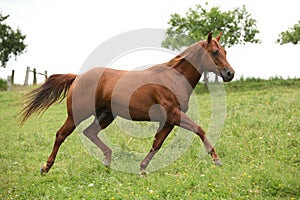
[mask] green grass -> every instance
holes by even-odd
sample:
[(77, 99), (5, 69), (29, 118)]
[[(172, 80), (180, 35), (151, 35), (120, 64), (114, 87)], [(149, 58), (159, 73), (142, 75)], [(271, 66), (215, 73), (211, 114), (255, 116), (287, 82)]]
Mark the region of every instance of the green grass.
[[(61, 147), (55, 164), (47, 176), (39, 175), (39, 168), (44, 164), (52, 149), (56, 131), (62, 124), (66, 116), (65, 103), (53, 106), (40, 118), (32, 118), (21, 129), (18, 125), (18, 113), (21, 109), (24, 101), (23, 96), (28, 90), (20, 90), (9, 92), (0, 92), (0, 199), (173, 199), (300, 199), (300, 103), (300, 80), (295, 79), (287, 80), (276, 79), (268, 81), (258, 80), (244, 80), (226, 84), (226, 99), (227, 112), (222, 134), (215, 147), (223, 163), (223, 167), (216, 167), (211, 161), (209, 156), (202, 157), (198, 155), (203, 145), (195, 135), (192, 144), (186, 153), (173, 163), (165, 168), (152, 172), (146, 176), (118, 171), (112, 169), (108, 170), (96, 159), (89, 154), (82, 144), (77, 132), (70, 136)], [(211, 98), (202, 85), (196, 88), (199, 103), (209, 108)], [(143, 139), (140, 143), (134, 140), (135, 147), (148, 152), (151, 146), (152, 139)], [(200, 109), (202, 124), (206, 131), (210, 118), (210, 109)], [(130, 143), (125, 136), (120, 138), (119, 145), (126, 147)], [(107, 128), (107, 134), (114, 131), (114, 126)], [(170, 142), (173, 136), (171, 134), (166, 143)]]

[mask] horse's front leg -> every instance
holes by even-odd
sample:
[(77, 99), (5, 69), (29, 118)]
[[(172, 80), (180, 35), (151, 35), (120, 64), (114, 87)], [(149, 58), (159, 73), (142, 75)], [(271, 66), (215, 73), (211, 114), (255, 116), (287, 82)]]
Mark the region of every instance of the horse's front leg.
[(145, 174), (145, 170), (149, 163), (153, 157), (158, 151), (161, 147), (164, 141), (169, 134), (172, 130), (174, 126), (166, 123), (162, 127), (162, 124), (160, 124), (160, 126), (156, 133), (152, 147), (150, 151), (141, 163), (140, 166), (140, 170), (142, 174)]
[(106, 115), (101, 115), (104, 117), (99, 117), (88, 127), (83, 131), (84, 135), (90, 139), (103, 153), (105, 157), (104, 158), (102, 162), (106, 167), (110, 167), (111, 160), (112, 156), (112, 151), (103, 141), (102, 142), (98, 136), (97, 136), (99, 132), (107, 127), (114, 119), (112, 115), (110, 114)]
[(202, 127), (197, 124), (189, 117), (186, 114), (179, 110), (176, 110), (172, 119), (174, 120), (175, 125), (179, 126), (188, 130), (192, 131), (198, 135), (200, 137), (204, 144), (208, 153), (212, 156), (212, 160), (216, 163), (215, 164), (219, 166), (222, 165), (218, 156), (215, 150), (211, 144), (208, 140)]

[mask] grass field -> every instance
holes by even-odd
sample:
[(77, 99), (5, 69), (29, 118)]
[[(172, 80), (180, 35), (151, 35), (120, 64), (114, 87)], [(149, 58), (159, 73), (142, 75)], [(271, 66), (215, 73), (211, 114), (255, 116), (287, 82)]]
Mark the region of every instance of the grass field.
[[(47, 176), (39, 175), (39, 169), (44, 164), (52, 149), (56, 131), (62, 124), (66, 116), (65, 103), (52, 106), (40, 119), (31, 118), (21, 129), (18, 125), (17, 116), (23, 105), (24, 99), (23, 95), (29, 90), (17, 90), (10, 92), (0, 92), (0, 199), (165, 199), (300, 199), (300, 80), (295, 79), (287, 80), (274, 79), (269, 81), (257, 80), (244, 80), (226, 84), (226, 101), (227, 113), (222, 134), (215, 147), (223, 163), (223, 167), (216, 167), (209, 156), (201, 157), (199, 152), (203, 145), (195, 135), (192, 144), (186, 153), (173, 163), (165, 168), (152, 172), (146, 176), (107, 169), (85, 149), (77, 133), (70, 136), (61, 147), (55, 164)], [(203, 86), (197, 86), (196, 91), (200, 105), (210, 105), (210, 98)], [(199, 111), (204, 119), (202, 125), (206, 131), (209, 122), (210, 112), (204, 109)], [(145, 148), (145, 152), (151, 148), (152, 139), (148, 139), (138, 148)], [(114, 131), (112, 126), (108, 131)]]

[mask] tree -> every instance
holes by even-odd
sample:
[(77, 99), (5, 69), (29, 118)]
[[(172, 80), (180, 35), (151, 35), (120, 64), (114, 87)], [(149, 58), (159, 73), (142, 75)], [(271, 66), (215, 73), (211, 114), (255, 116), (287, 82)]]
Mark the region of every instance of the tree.
[(24, 40), (26, 37), (26, 35), (23, 35), (19, 29), (15, 30), (14, 31), (11, 27), (4, 23), (4, 21), (10, 16), (8, 15), (5, 16), (0, 13), (0, 67), (4, 67), (5, 68), (7, 63), (13, 54), (16, 57), (23, 53), (25, 50), (27, 45), (24, 44)]
[[(242, 8), (236, 8), (231, 11), (221, 11), (219, 7), (212, 7), (211, 9), (205, 8), (198, 4), (195, 9), (189, 8), (188, 12), (186, 12), (186, 16), (182, 17), (176, 13), (171, 15), (171, 20), (167, 23), (171, 26), (166, 30), (166, 39), (162, 43), (163, 47), (175, 50), (179, 50), (183, 47), (189, 46), (193, 43), (206, 38), (209, 32), (222, 32), (222, 40), (219, 42), (225, 47), (229, 47), (238, 44), (245, 44), (246, 42), (255, 43), (261, 42), (255, 36), (260, 32), (256, 27), (256, 20), (251, 17), (250, 12), (249, 14), (244, 5)], [(204, 80), (206, 84), (208, 79), (206, 72), (204, 74)], [(217, 82), (217, 75), (215, 79)], [(206, 1), (206, 7), (208, 4)]]
[(291, 27), (286, 31), (280, 33), (278, 37), (277, 42), (282, 45), (283, 44), (289, 43), (298, 44), (298, 43), (300, 40), (300, 21), (297, 21), (299, 22), (292, 27)]
[[(193, 43), (202, 39), (206, 38), (209, 32), (223, 32), (221, 43), (224, 47), (228, 47), (232, 46), (236, 44), (244, 44), (247, 42), (256, 43), (261, 42), (254, 37), (259, 33), (256, 27), (256, 20), (252, 18), (244, 6), (241, 8), (236, 8), (231, 11), (227, 11), (225, 12), (221, 11), (219, 7), (212, 7), (210, 10), (201, 6), (197, 4), (194, 10), (190, 8), (186, 14), (185, 18), (176, 13), (171, 15), (171, 20), (167, 23), (171, 26), (167, 30), (166, 35), (167, 35), (166, 39), (162, 42), (162, 46), (166, 48), (174, 49), (178, 50), (185, 46), (188, 46)], [(208, 3), (204, 4), (207, 6)]]

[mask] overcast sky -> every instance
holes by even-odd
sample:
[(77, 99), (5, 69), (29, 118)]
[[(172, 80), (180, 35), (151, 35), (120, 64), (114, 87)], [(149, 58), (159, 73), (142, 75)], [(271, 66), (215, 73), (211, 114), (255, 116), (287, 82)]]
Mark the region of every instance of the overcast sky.
[[(114, 36), (127, 31), (142, 28), (168, 28), (168, 22), (172, 13), (185, 14), (188, 8), (193, 7), (197, 4), (203, 4), (207, 1), (159, 0), (146, 1), (136, 0), (125, 0), (95, 1), (87, 0), (83, 1), (65, 0), (0, 0), (0, 10), (4, 15), (9, 14), (10, 16), (6, 22), (14, 28), (20, 28), (23, 33), (27, 35), (25, 42), (28, 44), (27, 52), (14, 60), (9, 61), (6, 69), (0, 68), (0, 76), (5, 78), (12, 69), (16, 69), (16, 78), (18, 83), (23, 83), (26, 66), (36, 67), (38, 71), (48, 70), (48, 74), (61, 73), (78, 73), (84, 61), (95, 48)], [(260, 32), (258, 38), (262, 41), (261, 44), (252, 44), (240, 45), (227, 49), (229, 61), (236, 72), (236, 76), (269, 78), (273, 76), (292, 77), (300, 77), (300, 62), (296, 59), (300, 57), (300, 45), (280, 45), (275, 43), (279, 33), (292, 26), (300, 20), (299, 1), (295, 0), (275, 1), (249, 0), (207, 0), (210, 6), (220, 6), (221, 10), (227, 10), (245, 5), (247, 9), (257, 21), (257, 25)], [(152, 63), (166, 62), (163, 56), (158, 56)], [(132, 65), (130, 59), (126, 59), (129, 69)], [(43, 80), (38, 76), (39, 81)], [(165, 59), (169, 59), (167, 54)]]

